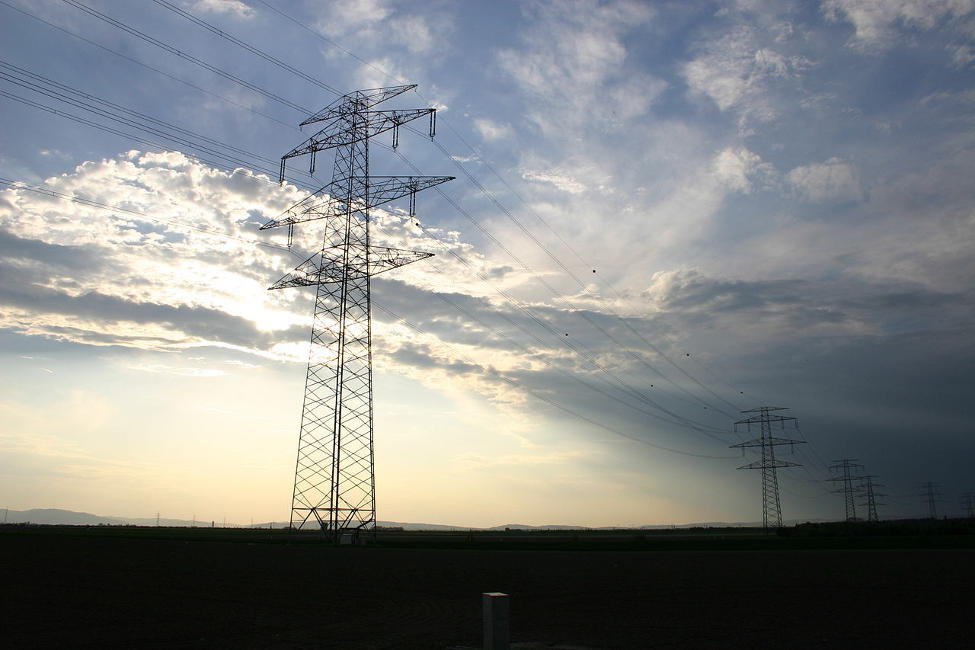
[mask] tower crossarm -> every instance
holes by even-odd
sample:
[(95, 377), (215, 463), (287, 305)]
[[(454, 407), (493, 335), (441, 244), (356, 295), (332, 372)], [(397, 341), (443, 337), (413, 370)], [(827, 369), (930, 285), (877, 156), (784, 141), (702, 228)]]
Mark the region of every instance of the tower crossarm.
[[(349, 209), (370, 209), (408, 195), (414, 195), (418, 192), (455, 179), (450, 176), (369, 176), (368, 180), (370, 191), (367, 200), (355, 200), (352, 206), (342, 199), (337, 197), (350, 182), (346, 179), (331, 183), (312, 195), (292, 206), (276, 219), (271, 220), (261, 226), (262, 230), (331, 217), (345, 216)], [(353, 181), (360, 180), (354, 176)]]
[(304, 126), (324, 121), (336, 117), (342, 116), (357, 110), (367, 110), (378, 104), (417, 87), (415, 84), (360, 90), (341, 96), (332, 103), (302, 122), (299, 126)]
[(369, 275), (372, 276), (427, 258), (432, 257), (433, 253), (374, 246), (369, 247)]
[(738, 469), (764, 469), (786, 467), (798, 467), (800, 464), (779, 459), (769, 460), (770, 461), (762, 460), (758, 460), (748, 464), (738, 467)]
[(778, 422), (794, 421), (798, 419), (792, 416), (770, 415), (758, 415), (741, 420), (734, 423), (736, 425), (742, 425)]
[(743, 448), (769, 446), (775, 446), (801, 444), (806, 444), (805, 440), (789, 439), (768, 436), (770, 437), (763, 438), (758, 438), (746, 441), (730, 446), (732, 448)]
[[(299, 265), (292, 271), (270, 286), (270, 290), (296, 287), (311, 286), (326, 283), (342, 282), (345, 277), (342, 264), (321, 253), (317, 253)], [(433, 256), (431, 253), (376, 246), (370, 246), (368, 250), (368, 276), (373, 276)]]
[(424, 116), (429, 116), (437, 112), (435, 108), (375, 111), (364, 110), (344, 113), (329, 120), (328, 125), (289, 152), (282, 156), (282, 162), (290, 158), (342, 146), (346, 146), (369, 138)]

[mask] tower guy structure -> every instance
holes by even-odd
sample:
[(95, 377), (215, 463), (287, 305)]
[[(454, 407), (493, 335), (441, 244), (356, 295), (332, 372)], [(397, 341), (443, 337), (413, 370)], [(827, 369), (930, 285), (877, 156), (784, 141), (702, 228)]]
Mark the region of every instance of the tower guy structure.
[(322, 126), (315, 134), (281, 158), (280, 182), (284, 180), (286, 160), (304, 155), (310, 155), (310, 171), (314, 171), (317, 152), (333, 149), (335, 153), (331, 182), (261, 228), (287, 227), (289, 244), (295, 224), (315, 220), (324, 220), (324, 234), (321, 249), (269, 288), (316, 287), (316, 296), (300, 428), (290, 524), (294, 530), (316, 525), (329, 537), (376, 528), (376, 508), (374, 458), (371, 295), (371, 277), (433, 255), (426, 253), (376, 246), (370, 242), (370, 209), (402, 197), (410, 197), (410, 216), (415, 214), (415, 193), (453, 179), (448, 176), (370, 176), (369, 140), (376, 135), (392, 130), (392, 147), (398, 147), (400, 125), (428, 116), (430, 138), (434, 137), (436, 109), (376, 110), (377, 105), (416, 87), (404, 86), (359, 90), (343, 96), (300, 124)]
[(975, 517), (975, 495), (971, 492), (967, 492), (961, 495), (961, 503), (962, 507), (966, 512), (968, 517), (971, 518)]
[(760, 427), (760, 437), (730, 446), (734, 448), (743, 448), (761, 447), (761, 460), (741, 466), (737, 469), (762, 469), (763, 525), (765, 529), (782, 527), (782, 519), (777, 474), (776, 469), (782, 467), (796, 467), (801, 465), (794, 462), (776, 459), (774, 450), (776, 446), (801, 444), (805, 441), (772, 436), (772, 426), (777, 424), (783, 430), (786, 422), (797, 423), (797, 418), (774, 413), (772, 412), (786, 410), (786, 407), (776, 407), (765, 406), (743, 411), (742, 414), (756, 414), (734, 423), (736, 433), (739, 426), (746, 426), (750, 432), (752, 424)]
[(835, 460), (829, 469), (834, 472), (838, 472), (839, 474), (828, 479), (830, 481), (843, 483), (842, 487), (835, 492), (844, 494), (845, 506), (845, 515), (846, 521), (854, 521), (857, 519), (855, 498), (857, 493), (858, 482), (862, 477), (856, 475), (858, 470), (863, 467), (853, 458), (847, 458), (848, 459)]

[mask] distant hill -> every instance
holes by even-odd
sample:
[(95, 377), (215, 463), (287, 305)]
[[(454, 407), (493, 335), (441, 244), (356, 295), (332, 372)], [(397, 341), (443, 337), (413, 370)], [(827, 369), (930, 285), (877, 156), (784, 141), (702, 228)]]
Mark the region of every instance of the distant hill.
[[(6, 523), (24, 523), (70, 525), (126, 525), (153, 526), (157, 525), (156, 517), (148, 517), (103, 516), (84, 512), (78, 512), (61, 509), (32, 509), (24, 511), (6, 510)], [(165, 518), (159, 517), (158, 525), (172, 527), (208, 526), (212, 523), (208, 521), (197, 521)], [(286, 527), (286, 524), (275, 524), (274, 527)], [(267, 523), (262, 526), (267, 528)]]
[[(762, 525), (757, 522), (710, 522), (675, 525), (649, 525), (629, 527), (592, 527), (577, 525), (537, 525), (509, 524), (484, 528), (422, 523), (379, 521), (378, 526), (408, 530), (445, 531), (460, 531), (475, 530), (484, 531), (525, 530), (578, 530), (601, 529), (644, 530), (680, 528), (757, 527)], [(157, 526), (156, 517), (140, 517), (106, 516), (60, 509), (31, 509), (25, 511), (5, 510), (3, 516), (6, 523), (27, 523), (61, 525), (122, 525)], [(160, 518), (157, 525), (169, 527), (202, 527), (224, 523), (212, 521)], [(249, 525), (227, 522), (227, 527), (288, 528), (289, 522), (266, 522)], [(787, 520), (787, 526), (810, 521), (816, 522), (824, 520)]]

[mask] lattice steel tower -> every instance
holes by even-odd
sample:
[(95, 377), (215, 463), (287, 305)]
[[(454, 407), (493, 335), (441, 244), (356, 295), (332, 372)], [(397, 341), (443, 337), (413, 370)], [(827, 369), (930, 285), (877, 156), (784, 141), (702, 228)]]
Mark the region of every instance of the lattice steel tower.
[(745, 425), (749, 430), (752, 424), (760, 425), (761, 437), (730, 446), (734, 448), (743, 448), (754, 447), (761, 447), (761, 460), (741, 466), (737, 469), (762, 469), (763, 517), (763, 525), (765, 529), (781, 527), (782, 523), (781, 507), (776, 469), (780, 467), (798, 467), (798, 463), (776, 459), (774, 451), (775, 446), (802, 444), (806, 441), (781, 438), (772, 436), (772, 425), (777, 422), (783, 430), (787, 421), (797, 422), (797, 418), (770, 413), (774, 411), (786, 410), (786, 407), (772, 407), (766, 406), (743, 411), (741, 412), (758, 414), (734, 423), (736, 433), (740, 425)]
[(867, 508), (867, 522), (879, 522), (877, 510), (877, 505), (886, 505), (877, 501), (877, 497), (887, 496), (887, 495), (876, 491), (876, 487), (884, 487), (884, 485), (879, 483), (874, 482), (875, 475), (865, 475), (860, 477), (861, 482), (861, 490), (865, 498), (864, 502), (860, 504)]
[(922, 489), (925, 491), (920, 495), (924, 497), (928, 507), (929, 517), (931, 519), (938, 519), (936, 503), (941, 500), (940, 483), (932, 482), (926, 482), (922, 484)]
[(855, 498), (857, 490), (857, 483), (862, 477), (856, 475), (856, 471), (863, 467), (853, 458), (832, 461), (835, 463), (828, 468), (835, 472), (841, 471), (840, 475), (832, 477), (826, 480), (837, 482), (843, 482), (843, 487), (835, 491), (844, 494), (845, 502), (845, 509), (846, 521), (854, 521), (857, 519)]
[(391, 129), (394, 149), (398, 144), (400, 125), (429, 115), (431, 139), (435, 134), (435, 109), (373, 110), (375, 106), (416, 86), (405, 86), (360, 90), (345, 95), (300, 124), (325, 124), (315, 135), (282, 157), (280, 179), (283, 183), (286, 160), (307, 154), (311, 156), (310, 170), (314, 172), (316, 152), (335, 149), (332, 181), (261, 228), (288, 227), (290, 243), (295, 223), (324, 219), (324, 235), (321, 250), (269, 288), (316, 286), (316, 297), (302, 411), (290, 524), (295, 529), (317, 524), (331, 538), (342, 532), (376, 528), (373, 415), (371, 276), (429, 257), (433, 254), (375, 246), (370, 241), (370, 209), (398, 198), (410, 196), (410, 215), (414, 214), (416, 192), (453, 179), (447, 176), (370, 176), (369, 139)]

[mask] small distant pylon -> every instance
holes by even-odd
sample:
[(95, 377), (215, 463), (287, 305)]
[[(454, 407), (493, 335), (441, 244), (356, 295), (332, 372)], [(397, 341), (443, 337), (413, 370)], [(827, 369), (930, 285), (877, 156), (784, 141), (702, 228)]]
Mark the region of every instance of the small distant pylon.
[(842, 472), (838, 475), (827, 480), (832, 481), (842, 481), (843, 487), (835, 491), (844, 494), (845, 500), (845, 507), (846, 521), (857, 521), (855, 497), (857, 488), (857, 482), (861, 477), (856, 475), (856, 471), (864, 467), (854, 458), (845, 458), (847, 459), (835, 460), (829, 469), (835, 472)]
[(761, 447), (761, 460), (744, 465), (737, 469), (762, 469), (763, 510), (763, 526), (766, 532), (771, 528), (782, 527), (782, 516), (776, 469), (780, 467), (799, 467), (798, 463), (776, 459), (774, 451), (775, 446), (802, 444), (806, 441), (781, 438), (772, 436), (772, 423), (778, 423), (783, 430), (787, 421), (798, 422), (796, 417), (771, 414), (772, 411), (786, 410), (786, 407), (773, 407), (765, 406), (743, 411), (742, 413), (756, 413), (754, 415), (734, 423), (736, 433), (740, 425), (745, 425), (749, 431), (752, 424), (760, 425), (761, 437), (730, 446), (743, 449), (750, 447)]
[(929, 482), (922, 483), (922, 489), (924, 490), (921, 495), (925, 500), (928, 507), (928, 517), (931, 519), (938, 519), (936, 503), (941, 499), (940, 484), (936, 482)]
[(975, 495), (971, 492), (966, 492), (961, 497), (961, 504), (964, 510), (966, 511), (969, 518), (975, 518)]
[(861, 504), (867, 508), (867, 522), (878, 522), (877, 505), (886, 505), (877, 501), (877, 497), (887, 496), (882, 493), (876, 492), (875, 488), (880, 487), (884, 487), (883, 484), (874, 482), (875, 475), (865, 475), (860, 477), (861, 482), (861, 491), (865, 498), (865, 502)]

